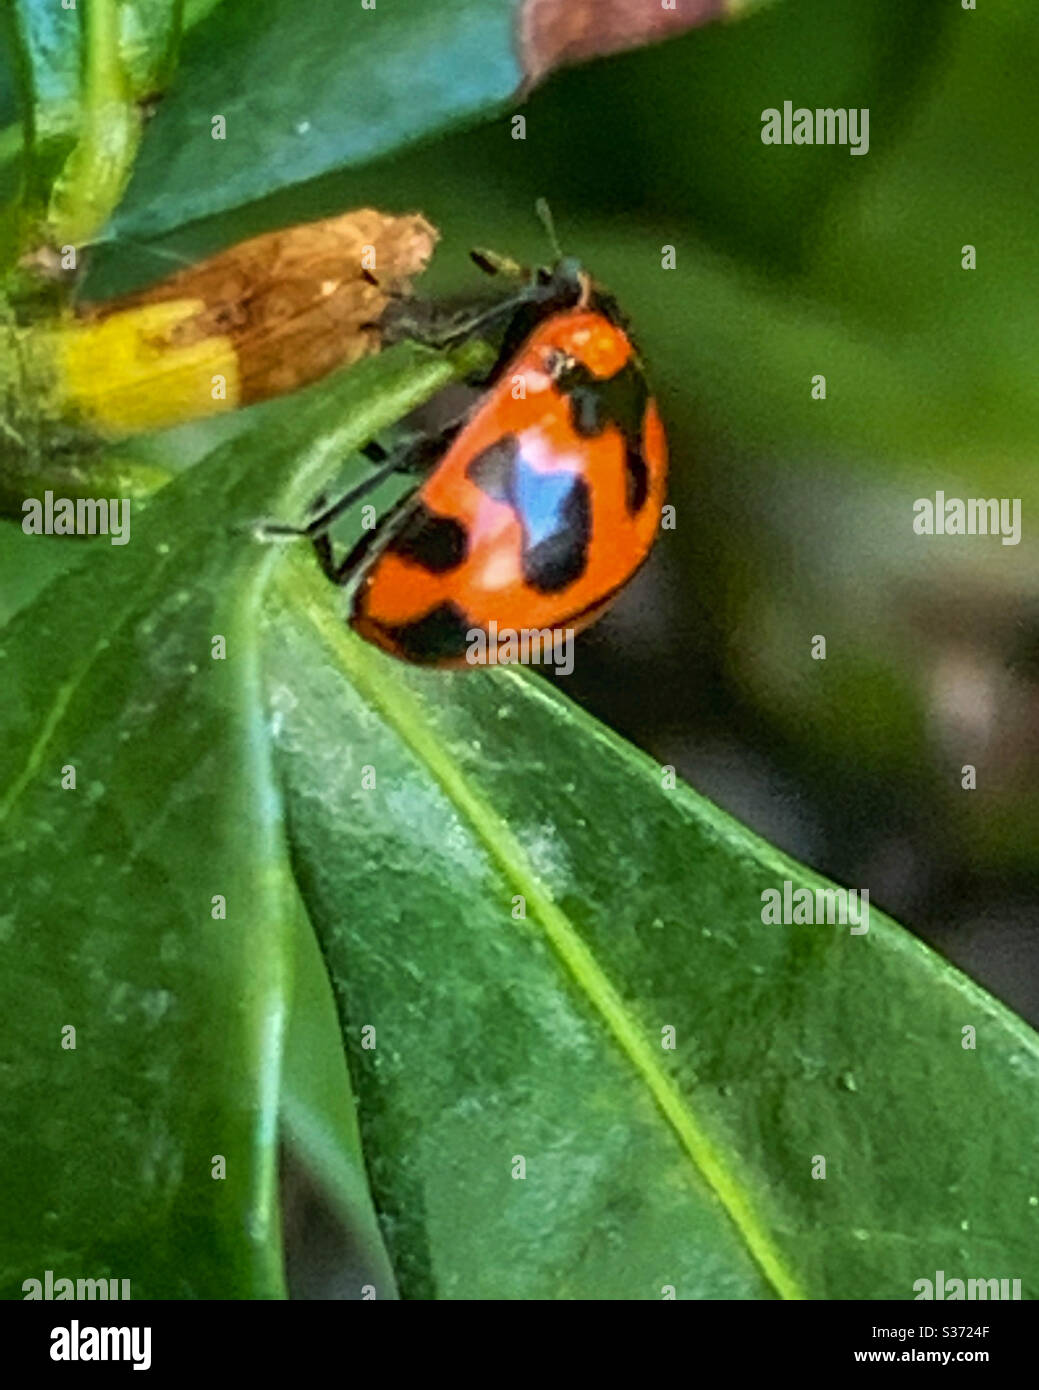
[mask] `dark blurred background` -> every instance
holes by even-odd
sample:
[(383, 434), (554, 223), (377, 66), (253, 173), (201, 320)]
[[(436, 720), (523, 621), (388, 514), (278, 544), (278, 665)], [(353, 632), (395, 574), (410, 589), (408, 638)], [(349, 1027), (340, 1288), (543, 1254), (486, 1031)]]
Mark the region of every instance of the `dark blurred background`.
[[(987, 2), (974, 12), (944, 0), (785, 0), (744, 20), (555, 76), (525, 102), (526, 139), (512, 139), (511, 115), (356, 174), (324, 179), (210, 224), (199, 223), (134, 256), (97, 260), (89, 290), (98, 295), (168, 271), (168, 256), (194, 258), (254, 232), (364, 204), (426, 213), (444, 236), (425, 291), (468, 294), (478, 279), (465, 254), (477, 244), (534, 262), (549, 254), (532, 208), (538, 194), (550, 199), (562, 242), (620, 297), (643, 349), (671, 437), (677, 526), (610, 616), (582, 639), (566, 692), (771, 841), (841, 883), (858, 888), (1035, 1023), (1039, 1023), (1039, 603), (1037, 544), (1039, 205), (1035, 197), (1035, 133), (1039, 126), (1039, 17), (1025, 7)], [(1021, 498), (1024, 534), (1016, 547), (992, 537), (915, 536), (913, 501), (942, 489), (948, 496)], [(761, 113), (790, 99), (796, 106), (870, 109), (870, 150), (762, 145)], [(827, 399), (811, 399), (811, 377), (826, 375)], [(977, 790), (960, 787), (964, 764), (977, 767)], [(810, 659), (813, 636), (826, 636), (826, 661)], [(961, 247), (976, 246), (977, 270), (961, 268)], [(675, 246), (676, 269), (661, 269), (661, 248)]]

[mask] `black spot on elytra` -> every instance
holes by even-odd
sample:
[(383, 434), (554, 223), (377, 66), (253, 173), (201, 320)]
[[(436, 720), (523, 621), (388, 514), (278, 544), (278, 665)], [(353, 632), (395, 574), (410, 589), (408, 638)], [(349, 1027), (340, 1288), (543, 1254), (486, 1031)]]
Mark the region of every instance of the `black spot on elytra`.
[(607, 378), (596, 376), (584, 363), (576, 361), (559, 376), (559, 387), (570, 397), (572, 422), (576, 431), (584, 437), (595, 437), (611, 426), (619, 429), (626, 439), (636, 443), (640, 442), (646, 406), (649, 396), (647, 384), (639, 366), (633, 358), (618, 372)]
[(582, 475), (568, 471), (539, 472), (521, 454), (517, 437), (510, 434), (481, 452), (467, 466), (467, 477), (493, 500), (511, 506), (523, 528), (522, 572), (527, 585), (542, 593), (555, 593), (571, 585), (585, 570), (592, 525), (591, 502), (588, 486)]
[(626, 443), (625, 456), (626, 503), (629, 514), (634, 516), (641, 510), (647, 499), (649, 486), (647, 465), (640, 451)]
[(568, 494), (557, 510), (558, 525), (532, 545), (526, 546), (523, 557), (524, 578), (531, 587), (542, 593), (555, 593), (565, 589), (584, 573), (591, 534), (591, 506), (588, 485), (582, 477), (573, 474)]
[(513, 482), (519, 447), (519, 442), (515, 434), (509, 434), (487, 447), (472, 459), (466, 469), (466, 477), (494, 501), (515, 505), (514, 499)]
[(419, 500), (412, 504), (412, 515), (388, 546), (388, 550), (424, 568), (431, 573), (444, 573), (459, 566), (465, 558), (468, 538), (465, 528), (454, 518), (435, 514)]
[(421, 618), (405, 624), (394, 626), (381, 625), (403, 656), (416, 663), (427, 664), (456, 659), (464, 656), (469, 645), (469, 635), (474, 626), (461, 609), (451, 602), (445, 602), (432, 609)]
[(625, 440), (625, 474), (626, 500), (629, 513), (634, 515), (642, 508), (648, 495), (648, 470), (642, 452), (643, 426), (649, 395), (644, 376), (636, 362), (632, 360), (611, 378), (597, 377), (584, 363), (576, 362), (559, 377), (559, 386), (569, 397), (572, 423), (576, 432), (584, 438), (598, 438), (607, 428), (616, 428)]

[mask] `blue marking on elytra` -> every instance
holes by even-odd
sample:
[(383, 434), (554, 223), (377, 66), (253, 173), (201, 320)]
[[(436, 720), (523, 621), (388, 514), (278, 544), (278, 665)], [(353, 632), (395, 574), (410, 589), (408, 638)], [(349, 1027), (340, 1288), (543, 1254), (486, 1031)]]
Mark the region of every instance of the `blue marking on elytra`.
[(528, 548), (533, 549), (566, 527), (566, 505), (574, 489), (576, 477), (573, 473), (542, 473), (531, 466), (521, 455), (517, 461), (511, 487), (512, 499), (523, 522)]

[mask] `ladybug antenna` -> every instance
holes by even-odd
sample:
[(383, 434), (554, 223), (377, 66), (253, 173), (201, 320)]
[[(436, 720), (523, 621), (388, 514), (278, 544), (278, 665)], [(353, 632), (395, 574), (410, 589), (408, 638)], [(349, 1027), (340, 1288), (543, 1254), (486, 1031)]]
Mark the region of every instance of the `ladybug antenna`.
[(548, 201), (543, 197), (538, 197), (535, 203), (536, 213), (546, 233), (556, 260), (562, 260), (563, 254), (557, 236), (554, 223)]

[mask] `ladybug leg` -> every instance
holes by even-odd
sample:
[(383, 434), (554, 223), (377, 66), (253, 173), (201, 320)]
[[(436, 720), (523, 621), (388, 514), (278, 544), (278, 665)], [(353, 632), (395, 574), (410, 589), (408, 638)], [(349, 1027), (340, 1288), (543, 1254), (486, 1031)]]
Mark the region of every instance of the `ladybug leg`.
[[(509, 314), (528, 297), (529, 290), (525, 289), (480, 313), (468, 314), (454, 322), (429, 322), (429, 305), (421, 318), (408, 309), (416, 304), (409, 296), (383, 289), (391, 305), (391, 312), (378, 321), (362, 323), (362, 328), (381, 332), (384, 345), (410, 340), (435, 349), (443, 349), (461, 341), (505, 315)], [(519, 275), (523, 273), (520, 267), (489, 252), (472, 253), (475, 263), (488, 274), (506, 273)], [(375, 286), (380, 282), (369, 271), (362, 271), (362, 277)]]
[(322, 562), (322, 567), (328, 578), (340, 587), (349, 587), (362, 571), (372, 553), (383, 549), (399, 525), (409, 513), (412, 496), (406, 495), (398, 500), (379, 520), (375, 528), (364, 532), (338, 564), (332, 563), (327, 569)]
[[(502, 320), (508, 322), (523, 306), (545, 302), (547, 290), (535, 275), (517, 291), (487, 308), (444, 319), (423, 322), (412, 314), (402, 313), (384, 327), (384, 341), (393, 342), (409, 340), (437, 350), (446, 349), (496, 326)], [(481, 252), (474, 255), (477, 264), (489, 274), (496, 274), (505, 266), (507, 274), (522, 273), (510, 262), (492, 261), (491, 254)]]
[(391, 457), (374, 472), (340, 497), (331, 505), (325, 507), (305, 525), (301, 527), (278, 523), (265, 524), (259, 529), (263, 539), (293, 539), (301, 537), (315, 539), (324, 535), (339, 517), (398, 470), (397, 458)]
[[(364, 568), (373, 553), (384, 548), (402, 522), (407, 519), (413, 499), (413, 492), (409, 491), (395, 502), (378, 520), (376, 526), (364, 532), (338, 564), (332, 560), (329, 538), (324, 532), (315, 538), (319, 561), (325, 574), (339, 586), (348, 587)], [(391, 472), (425, 475), (434, 469), (465, 421), (463, 415), (435, 433), (417, 436), (389, 455), (376, 444), (384, 460), (380, 478)], [(311, 524), (319, 523), (339, 507), (339, 503)]]
[(420, 340), (427, 346), (444, 349), (482, 332), (500, 320), (511, 318), (521, 306), (531, 301), (527, 290), (502, 301), (488, 309), (449, 326), (426, 333)]
[[(337, 566), (333, 553), (331, 541), (327, 533), (313, 535), (312, 540), (316, 556), (322, 572), (330, 579), (336, 582)], [(387, 460), (388, 452), (374, 440), (364, 445), (359, 451), (372, 462), (380, 464)], [(315, 498), (310, 510), (315, 518), (328, 508), (328, 494), (323, 492)]]
[[(329, 576), (334, 568), (334, 559), (332, 554), (330, 542), (326, 536), (315, 537), (313, 542), (316, 556), (323, 573)], [(325, 508), (328, 502), (327, 494), (323, 492), (314, 499), (310, 511), (316, 514)]]
[(336, 583), (336, 572), (337, 568), (333, 553), (330, 539), (327, 534), (314, 537), (313, 543), (315, 554), (322, 572), (329, 579)]
[(324, 573), (336, 583), (344, 583), (375, 536), (382, 533), (384, 524), (397, 512), (396, 504), (379, 520), (375, 528), (366, 532), (340, 565), (335, 562), (328, 533), (337, 520), (366, 496), (395, 474), (404, 473), (426, 474), (434, 468), (465, 418), (460, 417), (438, 432), (413, 438), (393, 452), (389, 452), (373, 440), (360, 451), (380, 466), (329, 505), (324, 494), (315, 502), (316, 514), (303, 526), (274, 523), (263, 524), (257, 531), (261, 539), (278, 541), (306, 538), (313, 542), (318, 561)]

